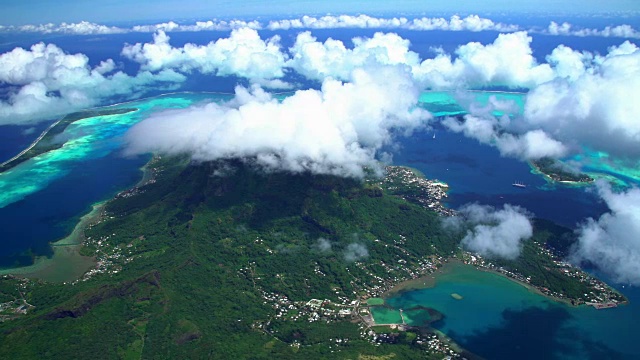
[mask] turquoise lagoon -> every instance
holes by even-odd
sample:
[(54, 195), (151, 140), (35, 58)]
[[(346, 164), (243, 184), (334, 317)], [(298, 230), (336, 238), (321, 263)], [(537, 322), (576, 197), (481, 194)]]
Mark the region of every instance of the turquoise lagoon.
[[(637, 346), (638, 333), (635, 327), (640, 311), (638, 289), (621, 289), (631, 300), (631, 304), (612, 309), (598, 310), (586, 306), (574, 307), (551, 300), (499, 274), (476, 270), (474, 267), (457, 263), (447, 264), (444, 272), (436, 276), (435, 287), (401, 292), (385, 300), (390, 312), (421, 306), (432, 308), (444, 314), (444, 318), (431, 325), (446, 334), (466, 349), (489, 359), (629, 359), (640, 358), (640, 350)], [(422, 326), (421, 321), (413, 322), (408, 318), (408, 325)], [(452, 293), (460, 294), (464, 298), (458, 301), (452, 297)]]

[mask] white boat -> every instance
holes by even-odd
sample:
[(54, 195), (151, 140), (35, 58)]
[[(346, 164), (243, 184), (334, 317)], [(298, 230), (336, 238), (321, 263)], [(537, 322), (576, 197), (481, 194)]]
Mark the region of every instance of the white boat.
[(517, 182), (517, 181), (513, 183), (512, 186), (522, 188), (526, 188), (527, 186), (526, 184), (519, 182)]

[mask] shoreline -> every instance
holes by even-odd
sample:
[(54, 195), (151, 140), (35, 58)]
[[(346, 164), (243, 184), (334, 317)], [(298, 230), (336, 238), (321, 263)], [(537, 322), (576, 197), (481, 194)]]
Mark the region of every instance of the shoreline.
[(80, 253), (84, 240), (84, 231), (89, 225), (98, 221), (102, 215), (103, 208), (108, 200), (92, 204), (92, 209), (87, 213), (82, 216), (69, 235), (50, 244), (53, 250), (53, 254), (51, 257), (41, 256), (36, 257), (32, 265), (21, 267), (0, 270), (0, 275), (11, 275), (48, 281), (53, 282), (66, 282), (76, 280), (96, 265), (95, 258), (81, 255)]
[[(65, 143), (64, 142), (58, 143), (54, 146), (46, 149), (35, 150), (35, 153), (29, 155), (29, 152), (37, 146), (56, 128), (56, 132), (51, 136), (56, 137), (63, 133), (69, 126), (78, 121), (89, 118), (102, 116), (121, 115), (140, 110), (136, 108), (130, 109), (125, 108), (120, 111), (116, 109), (114, 113), (101, 114), (99, 110), (88, 109), (70, 113), (57, 120), (46, 129), (26, 148), (10, 159), (0, 164), (0, 175), (12, 169), (21, 164), (41, 155), (51, 152), (64, 147)], [(79, 116), (77, 115), (85, 113), (93, 111), (99, 112), (96, 114), (92, 114), (89, 116)], [(56, 127), (62, 124), (62, 130), (57, 131)]]
[(48, 132), (61, 122), (64, 118), (63, 116), (62, 118), (56, 121), (52, 124), (40, 134), (41, 135), (37, 138), (26, 148), (10, 159), (2, 163), (0, 163), (0, 167), (3, 167), (8, 164), (18, 159), (19, 158), (38, 144), (48, 133)]
[[(80, 251), (85, 240), (84, 231), (87, 227), (100, 221), (103, 215), (103, 210), (107, 203), (114, 197), (92, 204), (92, 209), (80, 217), (70, 234), (60, 239), (50, 243), (53, 253), (52, 257), (42, 256), (36, 256), (33, 264), (16, 268), (0, 269), (0, 275), (10, 275), (53, 282), (71, 282), (79, 279), (87, 272), (95, 267), (97, 263), (95, 257), (81, 255)], [(127, 189), (135, 188), (148, 181), (153, 175), (149, 166), (155, 157), (151, 157), (140, 169), (142, 173), (141, 179), (133, 186)]]
[(386, 300), (388, 298), (399, 295), (405, 292), (416, 290), (426, 289), (435, 287), (437, 284), (437, 278), (449, 271), (452, 263), (456, 262), (463, 263), (456, 260), (452, 261), (448, 261), (442, 266), (430, 274), (413, 279), (402, 281), (395, 285), (385, 292), (381, 294), (381, 298)]
[(498, 271), (468, 264), (466, 264), (458, 259), (453, 258), (446, 261), (442, 267), (430, 274), (425, 276), (400, 282), (380, 296), (384, 299), (400, 295), (405, 292), (424, 289), (428, 289), (437, 286), (438, 277), (451, 271), (452, 266), (463, 265), (472, 267), (477, 271), (481, 271), (494, 274), (511, 281), (522, 286), (531, 292), (544, 297), (555, 302), (562, 303), (575, 308), (589, 305), (583, 304), (575, 305), (568, 299), (558, 298), (545, 294), (534, 286), (510, 277)]
[[(511, 277), (499, 271), (483, 267), (465, 263), (457, 258), (451, 258), (446, 260), (442, 267), (430, 274), (414, 279), (406, 280), (395, 285), (389, 290), (380, 296), (385, 300), (391, 297), (400, 295), (404, 292), (432, 288), (437, 285), (438, 277), (450, 271), (452, 266), (461, 265), (469, 266), (473, 267), (475, 271), (480, 271), (494, 274), (511, 281), (525, 288), (530, 292), (541, 296), (556, 303), (560, 303), (573, 308), (588, 308), (594, 306), (587, 302), (577, 304), (572, 303), (571, 299), (557, 297), (546, 294), (535, 286)], [(617, 306), (628, 305), (628, 301), (617, 302)]]
[(156, 155), (152, 154), (148, 161), (141, 167), (139, 169), (141, 170), (142, 174), (141, 179), (131, 188), (134, 188), (142, 186), (154, 178), (154, 175), (150, 168), (150, 166), (156, 159)]
[[(587, 182), (585, 181), (560, 180), (555, 180), (549, 175), (542, 171), (535, 165), (531, 161), (527, 161), (532, 173), (539, 176), (542, 176), (548, 184), (552, 185), (558, 183), (565, 185), (565, 186), (580, 187), (592, 185), (595, 181), (595, 180)], [(591, 174), (585, 173), (586, 175), (591, 176)]]
[(541, 291), (536, 287), (506, 275), (498, 271), (491, 269), (470, 265), (474, 267), (477, 271), (481, 271), (490, 273), (498, 275), (511, 281), (522, 286), (531, 292), (544, 297), (555, 302), (562, 303), (569, 306), (574, 307), (580, 307), (585, 304), (576, 305), (571, 303), (571, 300), (551, 296), (546, 294)]

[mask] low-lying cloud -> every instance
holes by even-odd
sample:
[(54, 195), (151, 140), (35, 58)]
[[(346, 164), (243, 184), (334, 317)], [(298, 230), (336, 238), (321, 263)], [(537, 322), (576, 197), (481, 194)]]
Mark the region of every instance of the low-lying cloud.
[(611, 210), (596, 220), (591, 218), (579, 226), (577, 233), (579, 238), (571, 256), (574, 261), (579, 262), (588, 261), (611, 276), (618, 282), (640, 285), (640, 189), (634, 188), (618, 193), (614, 192), (606, 182), (599, 182), (597, 185), (598, 193)]
[[(634, 115), (640, 112), (640, 104), (632, 98), (640, 91), (640, 49), (634, 44), (626, 41), (619, 46), (610, 48), (606, 55), (602, 55), (576, 51), (565, 46), (558, 46), (547, 58), (549, 68), (554, 73), (545, 81), (532, 87), (526, 96), (523, 112), (499, 108), (504, 105), (493, 102), (483, 107), (472, 104), (466, 104), (469, 114), (462, 121), (447, 119), (442, 123), (451, 130), (498, 148), (502, 155), (526, 159), (533, 159), (547, 156), (557, 158), (581, 151), (585, 148), (605, 152), (618, 159), (634, 162), (640, 160), (640, 126)], [(496, 111), (505, 115), (496, 116)]]
[(319, 42), (310, 32), (306, 31), (297, 35), (295, 43), (289, 50), (291, 58), (285, 65), (308, 78), (321, 81), (328, 77), (345, 80), (349, 79), (352, 73), (356, 69), (371, 65), (401, 65), (416, 66), (419, 62), (419, 54), (409, 51), (410, 41), (392, 33), (377, 33), (371, 38), (354, 38), (352, 48), (347, 47), (342, 41), (329, 38), (324, 42)]
[(352, 262), (364, 259), (368, 257), (369, 253), (367, 248), (364, 244), (360, 243), (350, 243), (345, 249), (343, 253), (344, 259), (348, 262)]
[(325, 238), (321, 237), (320, 238), (319, 237), (314, 245), (314, 248), (318, 250), (319, 252), (324, 253), (328, 253), (332, 251), (332, 245), (331, 241)]
[(462, 121), (452, 118), (446, 118), (441, 122), (445, 127), (454, 132), (463, 133), (466, 137), (473, 138), (484, 144), (495, 146), (500, 152), (502, 156), (513, 157), (525, 160), (532, 160), (547, 157), (559, 158), (567, 154), (568, 149), (561, 142), (551, 138), (548, 134), (541, 130), (533, 130), (527, 131), (521, 134), (516, 134), (503, 131), (510, 126), (503, 123), (509, 123), (511, 120), (507, 117), (498, 118), (491, 115), (483, 117), (471, 115), (465, 115)]
[(425, 60), (418, 66), (414, 68), (415, 76), (428, 86), (434, 88), (462, 88), (490, 86), (502, 86), (520, 88), (529, 88), (548, 81), (554, 78), (554, 72), (549, 64), (538, 64), (532, 54), (531, 43), (532, 39), (527, 32), (517, 32), (506, 34), (499, 34), (493, 43), (485, 45), (475, 42), (459, 46), (455, 52), (455, 59), (449, 54), (440, 51), (435, 58)]
[(509, 259), (514, 259), (518, 257), (522, 248), (522, 241), (529, 239), (533, 234), (533, 229), (530, 219), (531, 215), (521, 207), (505, 204), (502, 209), (496, 209), (490, 206), (484, 206), (477, 204), (468, 204), (459, 209), (457, 216), (445, 219), (442, 225), (447, 229), (465, 232), (462, 244), (466, 249), (488, 257), (497, 257)]
[(236, 97), (230, 102), (205, 104), (182, 110), (169, 111), (156, 114), (134, 126), (127, 135), (129, 153), (157, 152), (171, 154), (190, 154), (194, 160), (205, 161), (237, 157), (264, 169), (359, 177), (363, 176), (363, 166), (377, 167), (377, 158), (385, 155), (380, 150), (393, 142), (393, 132), (407, 133), (426, 124), (431, 114), (415, 106), (420, 92), (413, 82), (407, 68), (397, 67), (377, 67), (367, 71), (360, 69), (353, 72), (351, 82), (345, 83), (330, 79), (324, 81), (321, 90), (300, 90), (280, 102), (257, 86), (250, 88), (236, 87)]

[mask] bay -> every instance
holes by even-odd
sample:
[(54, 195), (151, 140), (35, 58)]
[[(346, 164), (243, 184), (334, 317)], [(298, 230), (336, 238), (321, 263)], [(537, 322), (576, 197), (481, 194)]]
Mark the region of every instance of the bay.
[[(586, 306), (574, 307), (551, 300), (501, 275), (477, 270), (471, 266), (458, 263), (451, 263), (444, 266), (444, 271), (436, 276), (435, 287), (401, 292), (385, 300), (393, 310), (421, 306), (432, 308), (444, 314), (444, 318), (431, 325), (446, 334), (466, 349), (488, 359), (627, 359), (640, 358), (640, 352), (636, 345), (637, 335), (634, 326), (640, 312), (638, 288), (620, 289), (629, 297), (631, 304), (612, 309), (598, 310)], [(453, 292), (464, 298), (458, 301), (452, 297)]]

